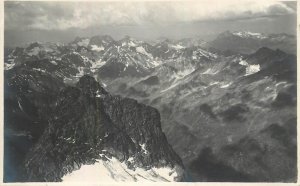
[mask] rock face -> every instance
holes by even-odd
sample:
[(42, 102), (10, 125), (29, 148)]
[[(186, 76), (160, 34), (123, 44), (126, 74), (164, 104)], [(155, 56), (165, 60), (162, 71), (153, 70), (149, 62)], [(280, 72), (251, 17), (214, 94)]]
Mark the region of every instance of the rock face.
[(61, 91), (55, 104), (56, 108), (53, 115), (39, 140), (28, 154), (25, 163), (28, 181), (60, 181), (63, 176), (73, 171), (78, 169), (83, 165), (90, 165), (95, 163), (97, 158), (107, 162), (109, 157), (113, 157), (120, 161), (125, 163), (129, 169), (142, 168), (146, 170), (156, 167), (168, 167), (176, 169), (177, 176), (174, 181), (180, 181), (183, 177), (181, 160), (168, 143), (164, 134), (161, 129), (160, 116), (157, 110), (151, 107), (143, 105), (132, 99), (124, 98), (117, 96), (112, 96), (104, 90), (94, 78), (87, 76), (83, 76), (76, 85), (76, 87), (67, 87)]
[(25, 63), (21, 66), (19, 66), (5, 72), (4, 93), (4, 146), (5, 150), (4, 159), (4, 181), (22, 181), (24, 173), (23, 170), (23, 163), (25, 156), (33, 145), (37, 142), (48, 123), (48, 118), (51, 118), (55, 107), (55, 101), (60, 90), (66, 86), (64, 84), (59, 78), (54, 75), (37, 70), (35, 70), (29, 63)]

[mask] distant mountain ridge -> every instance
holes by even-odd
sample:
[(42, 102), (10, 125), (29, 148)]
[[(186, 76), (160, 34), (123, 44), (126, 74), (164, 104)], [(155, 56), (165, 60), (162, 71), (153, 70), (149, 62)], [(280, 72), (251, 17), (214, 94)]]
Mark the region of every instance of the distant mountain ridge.
[(296, 54), (296, 36), (290, 35), (284, 33), (278, 34), (266, 34), (258, 33), (243, 31), (239, 31), (233, 32), (227, 31), (219, 34), (217, 38), (210, 42), (209, 42), (207, 46), (215, 48), (221, 50), (229, 50), (240, 53), (247, 54), (253, 53), (257, 50), (262, 47), (267, 47), (273, 49), (279, 49), (287, 53)]

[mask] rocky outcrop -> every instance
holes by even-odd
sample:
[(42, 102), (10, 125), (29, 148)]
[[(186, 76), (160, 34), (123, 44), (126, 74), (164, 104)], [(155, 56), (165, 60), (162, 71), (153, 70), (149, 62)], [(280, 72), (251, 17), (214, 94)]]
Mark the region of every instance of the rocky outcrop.
[[(94, 78), (84, 75), (74, 87), (68, 87), (61, 91), (56, 102), (56, 106), (54, 117), (49, 120), (49, 124), (39, 140), (31, 151), (27, 155), (25, 163), (28, 181), (60, 181), (64, 175), (78, 169), (83, 165), (95, 163), (96, 159), (100, 159), (104, 160), (108, 157), (115, 157), (121, 162), (125, 162), (129, 169), (134, 169), (138, 167), (146, 169), (153, 167), (163, 167), (167, 166), (178, 169), (178, 175), (177, 182), (182, 178), (182, 163), (180, 159), (168, 143), (164, 134), (161, 129), (160, 118), (159, 112), (154, 108), (141, 104), (134, 100), (117, 96), (113, 96), (106, 92)], [(100, 154), (105, 154), (105, 156), (100, 156)]]

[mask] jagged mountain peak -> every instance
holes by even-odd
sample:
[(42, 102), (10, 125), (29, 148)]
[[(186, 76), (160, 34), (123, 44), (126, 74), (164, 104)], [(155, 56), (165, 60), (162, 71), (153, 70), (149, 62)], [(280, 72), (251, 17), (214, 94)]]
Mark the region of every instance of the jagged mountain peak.
[(92, 37), (91, 37), (89, 42), (89, 46), (90, 46), (92, 50), (99, 51), (101, 51), (105, 48), (115, 44), (116, 42), (111, 36), (107, 35), (97, 35)]
[(126, 35), (123, 37), (124, 38), (120, 40), (136, 40), (134, 38), (128, 35)]
[(111, 42), (115, 40), (109, 35), (105, 34), (106, 35), (97, 35), (90, 38), (91, 40), (95, 39), (99, 39), (107, 41), (111, 41)]
[(76, 43), (85, 39), (88, 39), (88, 37), (82, 37), (76, 36), (74, 40), (72, 41)]
[(275, 51), (267, 47), (262, 47), (258, 49), (254, 54), (254, 55), (269, 54), (273, 53)]
[[(140, 179), (139, 173), (149, 175), (143, 179), (166, 181), (180, 181), (183, 177), (183, 166), (181, 161), (168, 143), (164, 134), (161, 129), (160, 118), (159, 112), (153, 108), (139, 103), (132, 99), (116, 96), (112, 96), (105, 92), (106, 95), (99, 99), (86, 94), (86, 90), (95, 90), (88, 85), (99, 86), (95, 79), (88, 76), (83, 76), (79, 81), (76, 87), (66, 87), (60, 95), (55, 112), (56, 117), (52, 119), (38, 142), (27, 156), (26, 163), (26, 168), (29, 180), (34, 181), (58, 181), (65, 180), (69, 181), (74, 179), (73, 172), (86, 170), (86, 166), (91, 167), (102, 177), (108, 176), (104, 174), (100, 175), (105, 171), (110, 172), (110, 176), (111, 181), (136, 181)], [(99, 162), (103, 167), (99, 170)], [(164, 170), (164, 174), (160, 175), (161, 170)], [(122, 168), (116, 170), (116, 166)], [(55, 153), (55, 157), (50, 155)]]
[(279, 49), (276, 49), (274, 50), (267, 47), (262, 47), (260, 48), (254, 53), (249, 56), (255, 56), (259, 57), (260, 55), (260, 57), (265, 56), (275, 57), (278, 56), (276, 57), (287, 55), (286, 53)]
[(29, 44), (27, 48), (30, 49), (36, 47), (40, 47), (42, 43), (40, 42), (33, 42)]
[(143, 44), (141, 43), (145, 43), (144, 42), (130, 36), (127, 35), (125, 36), (117, 42), (120, 43), (121, 46), (138, 47), (136, 46)]
[(58, 46), (62, 45), (61, 43), (49, 42), (31, 42), (33, 43), (29, 43), (25, 46), (26, 50), (31, 50), (35, 48), (47, 49), (48, 48), (58, 47)]

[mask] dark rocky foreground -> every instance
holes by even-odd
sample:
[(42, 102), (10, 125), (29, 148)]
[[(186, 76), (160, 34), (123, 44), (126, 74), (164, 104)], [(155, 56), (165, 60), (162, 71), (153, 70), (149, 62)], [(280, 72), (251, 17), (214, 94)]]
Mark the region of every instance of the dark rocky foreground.
[[(183, 165), (179, 157), (168, 143), (164, 134), (161, 129), (160, 116), (157, 110), (151, 107), (140, 104), (136, 100), (111, 95), (103, 89), (95, 79), (89, 76), (83, 76), (76, 85), (75, 87), (67, 86), (62, 88), (44, 111), (42, 111), (43, 102), (33, 101), (39, 97), (33, 97), (28, 101), (33, 105), (20, 107), (17, 115), (7, 115), (6, 129), (12, 127), (13, 122), (11, 120), (19, 115), (26, 118), (31, 110), (37, 110), (31, 114), (36, 114), (38, 122), (30, 121), (26, 121), (29, 125), (24, 130), (31, 134), (33, 130), (37, 130), (33, 125), (39, 125), (40, 129), (36, 134), (26, 139), (30, 145), (22, 152), (26, 156), (19, 155), (22, 161), (18, 162), (19, 174), (18, 181), (61, 181), (61, 177), (66, 174), (80, 168), (81, 165), (95, 163), (95, 159), (101, 159), (100, 154), (104, 154), (109, 157), (116, 157), (120, 162), (125, 162), (129, 168), (134, 169), (137, 167), (148, 169), (152, 167), (162, 167), (169, 166), (177, 169), (179, 177), (177, 181), (183, 180)], [(10, 149), (8, 148), (22, 142), (11, 136), (15, 134), (7, 134), (5, 139), (7, 146), (6, 152), (16, 154), (18, 149)], [(133, 157), (134, 161), (127, 161), (129, 157)], [(26, 97), (19, 104), (24, 105)], [(140, 146), (144, 145), (147, 152)], [(13, 168), (12, 164), (5, 164)], [(17, 141), (10, 141), (10, 138)], [(47, 96), (48, 92), (43, 92)], [(19, 124), (16, 120), (15, 125)]]

